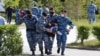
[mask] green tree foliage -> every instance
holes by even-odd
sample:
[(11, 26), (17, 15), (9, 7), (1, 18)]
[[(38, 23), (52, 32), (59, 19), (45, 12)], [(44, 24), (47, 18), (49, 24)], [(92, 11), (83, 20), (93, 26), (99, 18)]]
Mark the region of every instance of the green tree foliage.
[[(46, 5), (50, 7), (55, 7), (56, 12), (58, 13), (61, 11), (59, 10), (66, 9), (68, 12), (68, 16), (75, 19), (76, 20), (87, 18), (87, 7), (90, 3), (90, 0), (66, 0), (63, 2), (60, 1), (62, 0), (36, 0), (37, 2), (36, 3), (34, 2), (35, 0), (5, 0), (5, 7), (8, 7), (6, 6), (11, 5), (15, 7), (15, 9), (18, 5), (18, 7), (24, 9), (22, 8), (27, 8), (31, 9), (33, 6), (33, 5), (37, 3), (38, 6), (42, 5), (40, 6), (44, 7), (44, 5)], [(96, 7), (100, 8), (100, 1), (98, 0), (94, 0), (94, 3), (98, 6)], [(100, 18), (100, 15), (97, 16)]]
[(97, 38), (100, 42), (100, 26), (98, 25), (99, 26), (94, 26), (92, 32)]
[(33, 7), (34, 3), (34, 1), (32, 0), (20, 0), (19, 3), (19, 8), (23, 9), (27, 8), (31, 9)]
[(78, 29), (78, 39), (82, 40), (81, 41), (82, 46), (83, 44), (85, 39), (88, 39), (89, 34), (89, 30), (90, 30), (89, 26), (79, 26)]
[(17, 26), (15, 25), (6, 25), (4, 26), (0, 26), (0, 56), (6, 56), (10, 55), (13, 56), (17, 54), (17, 55), (22, 53), (22, 45), (23, 47), (22, 43), (23, 45), (21, 35), (17, 30)]
[(15, 8), (19, 6), (19, 1), (21, 0), (4, 0), (5, 5), (6, 9), (9, 5), (14, 7)]

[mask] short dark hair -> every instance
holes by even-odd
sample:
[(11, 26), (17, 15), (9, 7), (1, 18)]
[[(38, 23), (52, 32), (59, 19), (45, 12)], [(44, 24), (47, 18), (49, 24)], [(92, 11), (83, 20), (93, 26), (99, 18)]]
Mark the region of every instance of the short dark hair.
[(89, 2), (94, 3), (94, 1), (92, 0)]
[(34, 6), (37, 6), (35, 3)]
[(67, 13), (67, 11), (65, 10), (61, 10), (61, 12), (63, 12)]
[(47, 16), (47, 15), (44, 11), (42, 14), (43, 16)]
[(31, 12), (28, 8), (26, 11), (26, 14), (31, 14)]
[(52, 7), (50, 8), (48, 9), (50, 10), (54, 10), (54, 8)]
[(43, 6), (38, 6), (40, 8)]

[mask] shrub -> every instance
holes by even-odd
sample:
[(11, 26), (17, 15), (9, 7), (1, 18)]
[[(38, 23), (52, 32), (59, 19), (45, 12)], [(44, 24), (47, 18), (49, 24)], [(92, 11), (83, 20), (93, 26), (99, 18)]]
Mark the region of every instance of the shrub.
[(92, 33), (96, 36), (99, 41), (100, 41), (100, 26), (99, 25), (97, 26), (93, 26)]
[(12, 55), (21, 54), (22, 52), (22, 42), (21, 33), (17, 31), (17, 28), (19, 28), (15, 25), (6, 25), (4, 26), (0, 26), (0, 41), (1, 39), (0, 43), (1, 41), (0, 51), (0, 55), (4, 56), (8, 55)]
[(90, 27), (88, 26), (82, 26), (84, 25), (78, 27), (78, 39), (82, 40), (81, 41), (82, 46), (84, 41), (86, 39), (88, 39)]

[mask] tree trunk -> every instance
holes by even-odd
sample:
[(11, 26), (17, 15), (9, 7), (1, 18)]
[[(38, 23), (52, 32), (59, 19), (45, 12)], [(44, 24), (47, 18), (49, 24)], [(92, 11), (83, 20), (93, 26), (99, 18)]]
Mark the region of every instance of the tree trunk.
[(84, 39), (82, 37), (81, 41), (81, 45), (84, 45)]

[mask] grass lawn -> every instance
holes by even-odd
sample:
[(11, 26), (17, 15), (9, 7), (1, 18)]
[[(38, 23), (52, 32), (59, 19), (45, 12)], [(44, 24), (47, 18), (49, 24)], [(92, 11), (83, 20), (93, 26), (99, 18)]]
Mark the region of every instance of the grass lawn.
[[(66, 45), (69, 46), (74, 46), (87, 47), (93, 47), (100, 48), (100, 43), (97, 39), (93, 39), (95, 40), (84, 41), (84, 45), (83, 45), (79, 43), (73, 43)], [(97, 18), (96, 23), (92, 24), (89, 24), (87, 19), (82, 19), (77, 21), (73, 20), (72, 21), (74, 24), (75, 25), (78, 27), (83, 25), (84, 27), (84, 25), (88, 26), (92, 28), (94, 26), (100, 26), (100, 19), (98, 19)]]
[(87, 25), (89, 26), (100, 25), (100, 19), (97, 19), (96, 22), (97, 23), (91, 24), (88, 23), (88, 19), (81, 19), (77, 21), (73, 20), (72, 19), (73, 24), (77, 25), (75, 26)]
[(81, 43), (73, 43), (66, 45), (69, 46), (74, 46), (85, 47), (98, 48), (100, 48), (100, 41), (99, 41), (95, 39), (93, 40), (85, 41), (83, 46), (82, 44), (81, 46)]

